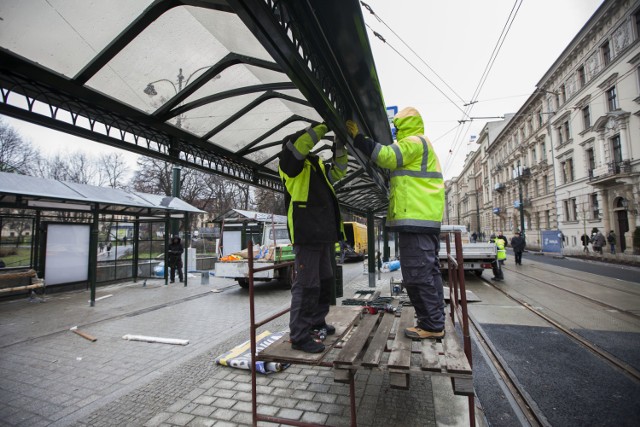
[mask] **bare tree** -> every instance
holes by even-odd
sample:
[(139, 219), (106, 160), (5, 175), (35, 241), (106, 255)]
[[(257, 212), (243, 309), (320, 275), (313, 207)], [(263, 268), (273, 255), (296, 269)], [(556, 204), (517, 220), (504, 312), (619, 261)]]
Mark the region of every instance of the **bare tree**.
[(83, 184), (97, 185), (99, 186), (105, 184), (98, 163), (86, 154), (81, 152), (75, 152), (65, 155), (57, 154), (51, 158), (43, 158), (39, 159), (38, 168), (37, 172), (39, 176), (46, 178)]
[(31, 174), (32, 169), (38, 160), (38, 154), (30, 142), (26, 140), (10, 125), (0, 118), (0, 171), (5, 172), (16, 172), (24, 174)]
[(99, 168), (99, 172), (102, 176), (100, 180), (110, 187), (113, 188), (123, 188), (125, 185), (125, 179), (129, 171), (129, 168), (125, 161), (122, 153), (111, 152), (113, 153), (103, 154), (98, 158)]
[(257, 188), (255, 191), (255, 201), (256, 209), (261, 212), (278, 214), (281, 215), (286, 215), (284, 203), (284, 194), (269, 189)]

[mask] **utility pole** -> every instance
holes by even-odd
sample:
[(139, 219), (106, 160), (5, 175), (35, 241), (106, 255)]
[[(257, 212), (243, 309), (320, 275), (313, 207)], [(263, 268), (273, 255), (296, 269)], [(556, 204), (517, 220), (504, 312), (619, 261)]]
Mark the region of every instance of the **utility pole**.
[(518, 174), (519, 196), (519, 203), (520, 225), (520, 230), (522, 238), (526, 241), (525, 229), (524, 216), (524, 205), (522, 185), (522, 168), (519, 163), (517, 170)]

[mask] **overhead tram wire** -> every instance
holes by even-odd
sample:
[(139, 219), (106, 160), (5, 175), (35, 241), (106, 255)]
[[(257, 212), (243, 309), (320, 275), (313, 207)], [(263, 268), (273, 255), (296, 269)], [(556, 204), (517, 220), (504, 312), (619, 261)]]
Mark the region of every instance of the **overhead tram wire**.
[(379, 15), (377, 15), (369, 5), (363, 1), (360, 1), (361, 5), (372, 15), (388, 29), (393, 34), (425, 65), (442, 83), (464, 104), (465, 100), (435, 71), (432, 67), (428, 65), (426, 61), (408, 44), (382, 19)]
[(463, 109), (432, 81), (407, 58), (403, 55), (381, 35), (370, 27), (369, 25), (365, 23), (366, 27), (379, 39), (384, 43), (390, 47), (393, 51), (403, 59), (425, 79), (453, 105), (464, 115), (467, 116), (467, 115)]
[[(470, 102), (465, 109), (465, 116), (470, 117), (470, 114), (486, 81), (504, 42), (516, 17), (519, 10), (524, 0), (515, 0), (514, 4), (506, 21), (499, 37), (482, 74), (479, 82), (474, 92)], [(458, 132), (454, 141), (453, 147), (450, 151), (450, 155), (445, 164), (444, 172), (446, 172), (451, 161), (455, 156), (460, 147), (462, 139), (463, 132)], [(470, 121), (467, 127), (468, 129), (470, 126)], [(465, 120), (464, 116), (461, 120)]]

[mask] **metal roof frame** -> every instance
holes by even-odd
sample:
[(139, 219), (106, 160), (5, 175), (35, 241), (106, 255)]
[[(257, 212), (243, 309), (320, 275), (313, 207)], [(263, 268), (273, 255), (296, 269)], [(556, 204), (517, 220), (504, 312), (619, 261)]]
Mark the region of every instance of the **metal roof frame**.
[[(265, 102), (275, 99), (312, 107), (328, 124), (337, 136), (351, 143), (344, 127), (344, 119), (355, 119), (364, 131), (381, 143), (388, 144), (392, 142), (380, 89), (359, 3), (354, 0), (155, 0), (77, 73), (70, 78), (0, 45), (0, 113), (126, 150), (278, 191), (284, 189), (272, 164), (278, 154), (256, 161), (246, 156), (280, 145), (282, 138), (268, 138), (295, 122), (312, 123), (311, 119), (295, 113), (234, 151), (210, 142), (212, 138)], [(170, 9), (189, 6), (237, 15), (274, 60), (271, 61), (231, 52), (211, 66), (150, 114), (140, 110), (89, 87), (87, 83), (149, 26)], [(351, 147), (350, 173), (335, 185), (340, 200), (348, 209), (361, 214), (371, 209), (378, 213), (385, 209), (388, 175), (374, 166)], [(261, 94), (200, 137), (167, 122), (199, 107), (223, 100), (251, 94)], [(241, 64), (283, 73), (290, 81), (247, 85), (188, 101), (197, 91), (228, 69)], [(300, 91), (306, 100), (279, 91), (295, 88)], [(349, 54), (355, 61), (343, 61)]]

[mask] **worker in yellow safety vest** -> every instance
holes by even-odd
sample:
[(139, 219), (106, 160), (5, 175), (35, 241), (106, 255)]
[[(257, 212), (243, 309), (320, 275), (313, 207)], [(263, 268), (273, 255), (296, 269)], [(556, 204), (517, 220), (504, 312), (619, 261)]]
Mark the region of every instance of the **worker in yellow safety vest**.
[(496, 260), (492, 264), (494, 276), (491, 280), (504, 280), (504, 275), (502, 270), (502, 266), (506, 257), (506, 251), (505, 246), (506, 242), (502, 239), (495, 236), (493, 233), (490, 237), (490, 241), (495, 243), (497, 250)]
[(413, 339), (438, 339), (444, 337), (444, 309), (443, 286), (438, 257), (440, 228), (444, 210), (444, 182), (440, 163), (431, 144), (424, 134), (424, 123), (416, 108), (408, 107), (402, 110), (394, 117), (393, 122), (397, 130), (397, 141), (390, 145), (383, 145), (367, 138), (359, 132), (358, 125), (352, 121), (346, 121), (347, 130), (354, 139), (354, 146), (381, 168), (390, 169), (390, 195), (386, 226), (390, 230), (399, 232), (399, 244), (403, 284), (415, 309), (417, 317), (417, 326), (404, 329), (405, 335)]
[(335, 243), (345, 239), (343, 226), (338, 201), (332, 183), (345, 176), (347, 169), (347, 150), (343, 143), (336, 137), (333, 146), (333, 158), (327, 164), (311, 150), (328, 131), (326, 124), (319, 124), (299, 132), (285, 139), (279, 159), (278, 171), (285, 188), (285, 205), (287, 212), (289, 233), (295, 255), (295, 268), (296, 274), (291, 291), (292, 296), (290, 314), (290, 338), (293, 349), (309, 353), (318, 353), (324, 350), (324, 344), (313, 339), (312, 331), (322, 331), (322, 335), (330, 335), (335, 333), (335, 326), (326, 324), (325, 318), (329, 311), (330, 295), (333, 277), (332, 257), (335, 257)]

